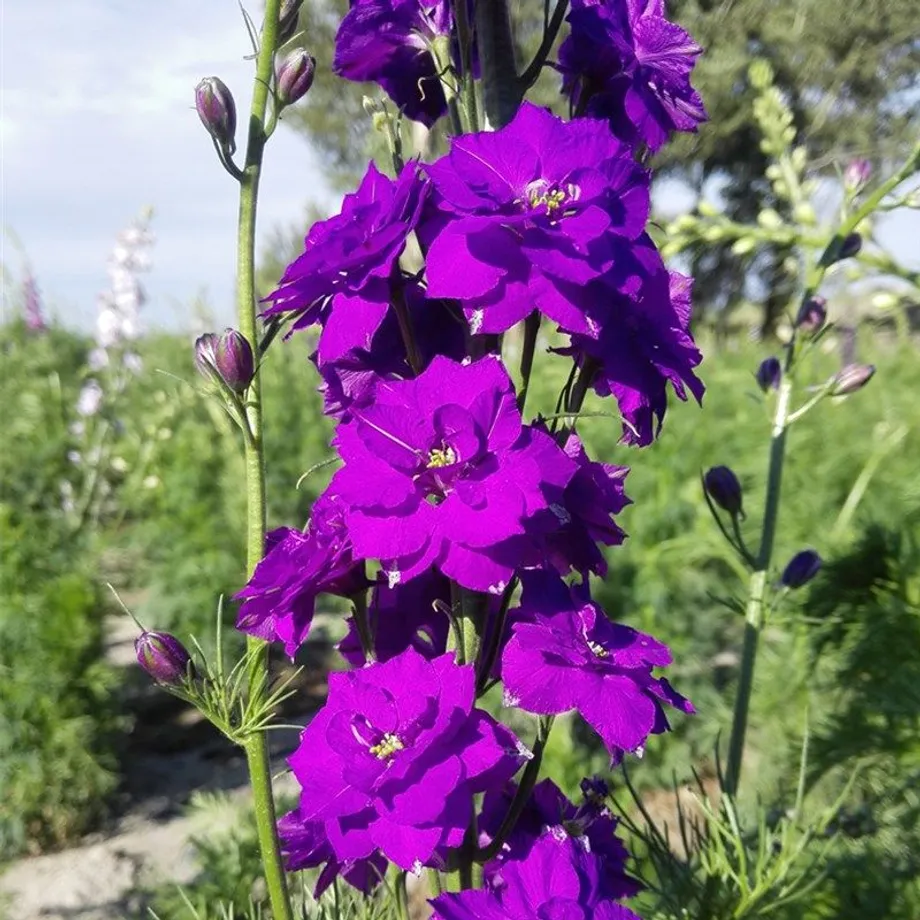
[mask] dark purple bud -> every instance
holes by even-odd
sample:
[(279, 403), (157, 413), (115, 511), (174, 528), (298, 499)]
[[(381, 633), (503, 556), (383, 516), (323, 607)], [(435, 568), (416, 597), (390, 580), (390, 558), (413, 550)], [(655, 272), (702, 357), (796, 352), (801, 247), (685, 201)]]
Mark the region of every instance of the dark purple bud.
[(231, 155), (235, 152), (236, 108), (232, 94), (226, 85), (217, 77), (208, 77), (201, 80), (195, 90), (195, 102), (198, 113), (204, 127), (225, 153)]
[(725, 466), (718, 466), (709, 469), (704, 476), (704, 487), (711, 500), (717, 505), (734, 517), (743, 514), (742, 501), (742, 490), (739, 480), (732, 470)]
[(840, 248), (837, 260), (841, 260), (854, 257), (859, 253), (862, 247), (862, 236), (858, 233), (854, 232), (847, 235), (842, 242)]
[(216, 372), (216, 352), (219, 336), (214, 333), (205, 333), (197, 338), (194, 345), (194, 354), (196, 366), (200, 373), (207, 379), (213, 379)]
[(764, 393), (771, 389), (778, 389), (782, 376), (782, 365), (778, 358), (772, 356), (763, 360), (755, 373), (755, 377), (760, 388)]
[(302, 3), (302, 0), (283, 0), (279, 13), (279, 22), (277, 42), (278, 47), (282, 46), (293, 37), (297, 30), (299, 22), (299, 14)]
[(580, 783), (580, 788), (586, 802), (593, 803), (600, 803), (607, 799), (609, 795), (609, 785), (602, 779), (596, 776), (582, 779)]
[(825, 325), (827, 316), (827, 303), (825, 298), (816, 295), (805, 300), (800, 309), (795, 325), (802, 333), (811, 335), (817, 333)]
[(276, 89), (280, 105), (289, 105), (295, 103), (307, 93), (312, 85), (314, 79), (316, 62), (314, 58), (302, 48), (298, 48), (276, 62)]
[(823, 565), (822, 560), (818, 553), (811, 549), (801, 551), (794, 555), (784, 569), (781, 579), (782, 586), (792, 589), (802, 587), (813, 579), (818, 573)]
[(254, 358), (252, 349), (247, 339), (237, 330), (228, 328), (218, 338), (215, 350), (215, 366), (223, 381), (235, 392), (241, 394), (249, 387), (254, 375)]
[(137, 660), (141, 667), (159, 683), (170, 685), (178, 685), (188, 676), (194, 676), (194, 667), (191, 663), (191, 657), (183, 645), (173, 636), (165, 632), (145, 631), (134, 641)]
[(852, 363), (846, 366), (833, 378), (830, 391), (830, 396), (844, 396), (855, 392), (864, 387), (874, 375), (876, 369), (874, 365)]
[(844, 171), (843, 180), (845, 188), (849, 191), (854, 193), (860, 190), (869, 180), (872, 174), (872, 164), (868, 159), (858, 158), (849, 163)]

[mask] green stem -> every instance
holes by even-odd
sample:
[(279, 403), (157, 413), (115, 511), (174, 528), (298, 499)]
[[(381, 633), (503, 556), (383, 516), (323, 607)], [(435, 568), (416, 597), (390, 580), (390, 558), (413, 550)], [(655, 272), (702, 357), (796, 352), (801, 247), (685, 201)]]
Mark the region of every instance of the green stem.
[(534, 311), (526, 319), (524, 323), (524, 335), (521, 359), (521, 387), (518, 396), (518, 409), (523, 414), (529, 389), (530, 380), (534, 361), (535, 349), (541, 322), (541, 315), (538, 311)]
[[(256, 307), (255, 274), (255, 236), (258, 193), (266, 135), (265, 120), (281, 0), (267, 0), (249, 118), (245, 165), (240, 178), (237, 293), (239, 331), (247, 338), (256, 354), (259, 347)], [(271, 783), (271, 771), (266, 732), (254, 732), (245, 744), (261, 858), (274, 920), (294, 920), (277, 834), (275, 807)], [(266, 495), (262, 425), (261, 379), (257, 373), (249, 389), (246, 404), (246, 417), (250, 434), (244, 441), (247, 503), (247, 572), (251, 575), (263, 555), (265, 538)], [(268, 684), (268, 645), (259, 639), (247, 636), (247, 646), (254, 653), (249, 675), (250, 692), (257, 692)]]
[[(750, 578), (740, 674), (734, 709), (724, 791), (730, 797), (734, 797), (738, 791), (759, 638), (764, 624), (764, 602), (768, 572), (771, 563), (777, 522), (786, 444), (787, 420), (792, 393), (792, 376), (786, 372), (780, 385), (775, 410), (770, 446), (766, 497), (760, 544), (755, 566)], [(787, 371), (794, 352), (794, 342), (788, 348)]]
[(482, 0), (475, 4), (475, 29), (480, 63), (483, 101), (487, 123), (484, 127), (488, 130), (496, 130), (508, 124), (514, 116), (520, 103), (520, 99), (508, 0)]

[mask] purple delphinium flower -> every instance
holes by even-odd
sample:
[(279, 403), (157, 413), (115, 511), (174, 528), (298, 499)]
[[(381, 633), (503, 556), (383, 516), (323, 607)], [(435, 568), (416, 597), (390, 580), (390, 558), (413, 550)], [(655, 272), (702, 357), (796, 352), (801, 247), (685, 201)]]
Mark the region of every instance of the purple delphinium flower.
[(557, 714), (575, 709), (597, 731), (615, 761), (625, 752), (641, 750), (649, 733), (662, 733), (669, 727), (661, 704), (667, 703), (691, 714), (692, 704), (671, 688), (666, 679), (653, 677), (651, 669), (672, 663), (668, 648), (653, 638), (624, 625), (610, 622), (601, 608), (591, 602), (584, 587), (571, 588), (556, 576), (545, 572), (527, 572), (522, 575), (523, 594), (520, 607), (511, 613), (512, 632), (502, 652), (501, 674), (507, 703), (536, 714)]
[(370, 893), (385, 876), (388, 862), (378, 850), (365, 859), (338, 861), (330, 844), (324, 823), (320, 821), (304, 821), (299, 808), (282, 817), (278, 822), (278, 833), (286, 869), (291, 872), (317, 867), (326, 864), (318, 875), (313, 894), (318, 899), (339, 875), (351, 885), (366, 894)]
[[(535, 786), (528, 802), (502, 848), (498, 859), (487, 865), (486, 880), (491, 880), (500, 873), (504, 862), (524, 860), (532, 848), (547, 831), (558, 837), (566, 835), (576, 841), (586, 854), (585, 860), (595, 863), (602, 897), (617, 899), (634, 896), (643, 886), (626, 874), (625, 865), (629, 853), (616, 835), (617, 821), (597, 796), (586, 796), (582, 805), (576, 807), (551, 780), (546, 778)], [(487, 841), (494, 837), (508, 811), (516, 788), (510, 783), (503, 792), (486, 794), (478, 824), (480, 835)]]
[[(405, 378), (414, 376), (407, 359), (406, 349), (395, 312), (389, 311), (367, 348), (356, 348), (341, 358), (321, 364), (315, 353), (311, 358), (317, 365), (323, 381), (320, 387), (324, 400), (324, 412), (331, 417), (347, 421), (352, 407), (364, 408), (372, 401), (374, 389), (382, 379)], [(433, 357), (439, 354), (460, 360), (466, 355), (465, 324), (462, 317), (443, 302), (426, 300), (416, 285), (405, 287), (407, 309), (416, 347), (423, 369), (427, 367)]]
[(304, 252), (288, 266), (276, 291), (266, 297), (272, 304), (264, 312), (265, 316), (293, 312), (299, 315), (293, 326), (295, 330), (319, 323), (324, 328), (317, 349), (319, 364), (338, 359), (353, 349), (368, 347), (386, 315), (393, 297), (401, 295), (398, 260), (405, 247), (407, 237), (417, 224), (427, 189), (415, 162), (409, 162), (395, 180), (381, 174), (372, 163), (357, 190), (345, 196), (340, 214), (313, 225), (306, 237)]
[(500, 882), (485, 889), (463, 891), (458, 894), (444, 894), (433, 900), (435, 920), (568, 920), (639, 920), (633, 912), (604, 896), (597, 874), (597, 866), (581, 846), (565, 834), (545, 833), (532, 847), (523, 861), (507, 861), (502, 867)]
[(663, 0), (576, 0), (568, 17), (572, 30), (559, 49), (559, 68), (563, 75), (563, 92), (568, 95), (576, 112), (608, 119), (614, 134), (633, 145), (644, 144), (652, 151), (659, 150), (673, 131), (693, 132), (708, 117), (702, 100), (690, 83), (690, 74), (702, 49), (687, 32), (665, 18)]
[(339, 426), (335, 440), (345, 464), (335, 475), (328, 489), (347, 505), (346, 525), (358, 557), (380, 559), (391, 585), (406, 581), (434, 566), (464, 587), (500, 594), (512, 576), (522, 552), (514, 543), (525, 538), (529, 521), (549, 507), (546, 491), (561, 491), (575, 472), (575, 465), (543, 429), (523, 425), (510, 380), (502, 364), (491, 355), (467, 365), (438, 355), (417, 379), (387, 382), (377, 385), (373, 404), (355, 413), (352, 421)]
[(443, 849), (460, 846), (469, 822), (474, 795), (502, 787), (521, 765), (527, 753), (510, 731), (475, 706), (474, 667), (457, 665), (452, 652), (429, 661), (412, 647), (389, 661), (330, 676), (328, 701), (303, 732), (298, 750), (290, 757), (290, 765), (301, 786), (300, 813), (303, 821), (323, 821), (336, 860), (368, 859), (377, 849), (403, 869), (417, 869), (424, 865), (443, 865)]
[(286, 654), (292, 657), (306, 638), (312, 622), (317, 594), (326, 593), (347, 597), (365, 589), (368, 583), (364, 573), (364, 565), (355, 561), (345, 528), (341, 503), (333, 496), (325, 495), (315, 502), (307, 528), (303, 532), (284, 527), (272, 531), (266, 538), (267, 552), (247, 584), (234, 598), (242, 601), (236, 625), (243, 632), (266, 640), (283, 642)]
[(599, 121), (588, 119), (565, 122), (543, 109), (525, 102), (512, 121), (500, 130), (454, 137), (449, 154), (425, 168), (432, 181), (434, 209), (418, 231), (429, 244), (426, 265), (429, 296), (460, 299), (472, 332), (500, 333), (526, 317), (536, 308), (570, 332), (596, 336), (597, 328), (586, 314), (591, 299), (585, 297), (585, 285), (609, 271), (625, 255), (644, 230), (649, 214), (649, 174), (634, 163), (628, 152)]
[(612, 546), (622, 543), (626, 535), (613, 518), (632, 501), (625, 495), (624, 482), (630, 468), (591, 461), (577, 435), (572, 432), (565, 441), (564, 452), (578, 465), (575, 474), (566, 486), (560, 503), (550, 507), (556, 525), (538, 544), (546, 560), (563, 575), (572, 570), (582, 573), (592, 572), (602, 577), (607, 573), (607, 563), (597, 544)]
[(449, 0), (351, 0), (351, 7), (341, 24), (336, 36), (333, 69), (336, 74), (351, 81), (372, 81), (378, 83), (407, 117), (430, 127), (446, 110), (446, 101), (430, 48), (433, 40), (450, 35), (452, 21)]
[(651, 241), (646, 237), (635, 245), (631, 253), (633, 265), (618, 268), (616, 281), (613, 273), (598, 284), (594, 320), (601, 333), (595, 338), (582, 334), (571, 335), (572, 347), (559, 352), (573, 356), (582, 365), (589, 360), (597, 366), (591, 385), (600, 396), (615, 395), (623, 420), (623, 442), (642, 446), (649, 444), (658, 435), (667, 407), (669, 382), (680, 399), (686, 399), (685, 387), (700, 402), (704, 391), (703, 385), (693, 370), (703, 359), (689, 332), (691, 279), (674, 272), (668, 273)]
[[(430, 570), (409, 583), (392, 588), (382, 583), (375, 585), (368, 609), (369, 626), (374, 639), (374, 651), (378, 661), (387, 661), (411, 646), (428, 658), (437, 657), (445, 652), (449, 625), (448, 617), (434, 608), (435, 601), (439, 601), (450, 607), (450, 584), (447, 578), (435, 570)], [(349, 632), (338, 645), (339, 651), (352, 667), (362, 667), (366, 662), (354, 618), (349, 617)]]

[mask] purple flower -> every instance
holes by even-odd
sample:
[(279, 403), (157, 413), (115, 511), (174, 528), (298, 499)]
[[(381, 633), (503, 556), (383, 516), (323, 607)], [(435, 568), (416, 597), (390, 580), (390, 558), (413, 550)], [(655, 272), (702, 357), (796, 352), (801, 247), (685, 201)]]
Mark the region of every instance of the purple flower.
[(38, 287), (37, 282), (31, 270), (27, 270), (22, 283), (22, 291), (24, 316), (27, 329), (32, 332), (42, 332), (47, 330), (47, 322), (44, 316), (41, 296)]
[(779, 388), (783, 374), (782, 365), (779, 359), (774, 356), (770, 356), (761, 362), (755, 374), (755, 378), (760, 389), (765, 392), (771, 389), (775, 390)]
[(291, 767), (302, 788), (300, 811), (302, 821), (323, 821), (335, 858), (340, 861), (366, 859), (378, 850), (403, 869), (417, 869), (424, 865), (443, 865), (443, 849), (456, 847), (463, 841), (475, 795), (501, 786), (517, 771), (526, 754), (512, 732), (475, 707), (474, 668), (455, 664), (453, 653), (429, 660), (411, 648), (389, 661), (330, 676), (328, 701), (303, 732), (299, 748), (290, 759)]
[(524, 102), (514, 119), (500, 131), (466, 135), (453, 139), (450, 153), (426, 168), (434, 186), (437, 211), (420, 227), (419, 234), (429, 242), (427, 261), (428, 295), (460, 300), (473, 333), (501, 333), (537, 309), (569, 331), (595, 337), (598, 329), (586, 314), (594, 299), (585, 295), (585, 285), (605, 274), (627, 255), (633, 241), (642, 235), (649, 215), (649, 174), (637, 166), (601, 122), (589, 119), (565, 122), (539, 107)]
[(417, 164), (410, 161), (395, 180), (386, 177), (371, 163), (357, 191), (345, 196), (340, 214), (313, 225), (306, 238), (304, 251), (285, 271), (278, 289), (266, 298), (274, 303), (264, 311), (265, 315), (294, 312), (299, 315), (292, 329), (299, 329), (319, 323), (323, 328), (317, 352), (319, 364), (336, 360), (356, 348), (368, 348), (388, 311), (396, 287), (400, 286), (398, 259), (405, 246), (407, 237), (417, 224), (427, 189), (418, 172)]
[(333, 851), (323, 822), (303, 820), (299, 807), (278, 820), (278, 832), (286, 869), (291, 872), (312, 868), (325, 864), (317, 879), (313, 894), (316, 899), (330, 886), (336, 877), (340, 876), (357, 889), (368, 895), (386, 875), (387, 861), (380, 852), (375, 852), (365, 859), (338, 861)]
[(449, 0), (351, 0), (351, 8), (339, 27), (335, 41), (334, 72), (347, 80), (377, 82), (407, 117), (430, 127), (446, 110), (446, 100), (430, 49), (433, 40), (450, 34), (452, 21)]
[[(367, 348), (357, 348), (340, 358), (320, 365), (317, 354), (311, 357), (318, 366), (323, 382), (320, 387), (324, 400), (324, 410), (327, 415), (343, 420), (350, 419), (352, 407), (363, 408), (371, 403), (376, 385), (383, 379), (406, 378), (414, 376), (408, 362), (405, 346), (395, 312), (389, 311)], [(425, 300), (417, 286), (409, 285), (404, 291), (415, 343), (424, 369), (435, 355), (442, 354), (460, 361), (466, 354), (465, 322), (442, 302)]]
[[(491, 880), (501, 873), (504, 862), (524, 860), (543, 835), (548, 831), (560, 840), (564, 835), (572, 838), (585, 852), (585, 861), (594, 862), (602, 897), (618, 899), (634, 895), (643, 887), (625, 873), (625, 865), (629, 853), (616, 835), (617, 821), (596, 796), (586, 796), (583, 805), (575, 806), (549, 778), (534, 786), (532, 794), (500, 853), (500, 859), (486, 866), (486, 879)], [(481, 835), (490, 840), (498, 830), (510, 806), (515, 790), (514, 784), (510, 785), (500, 793), (489, 793), (484, 800), (478, 826)]]
[(649, 444), (659, 433), (667, 407), (669, 382), (680, 399), (686, 399), (685, 386), (699, 402), (704, 392), (703, 385), (693, 370), (703, 359), (689, 332), (691, 279), (674, 272), (668, 273), (650, 239), (645, 237), (632, 248), (630, 265), (626, 261), (597, 285), (593, 322), (600, 331), (597, 337), (579, 334), (571, 335), (572, 347), (560, 351), (574, 356), (581, 365), (589, 359), (598, 367), (591, 383), (598, 395), (615, 395), (623, 420), (623, 442), (643, 446)]
[(563, 92), (569, 96), (576, 112), (609, 119), (614, 134), (633, 145), (643, 143), (653, 151), (659, 150), (673, 131), (693, 132), (707, 117), (702, 100), (690, 83), (690, 74), (702, 49), (687, 32), (665, 18), (663, 0), (578, 0), (567, 18), (572, 30), (559, 49), (559, 68), (563, 75)]
[(141, 667), (159, 683), (167, 685), (180, 685), (189, 677), (194, 678), (196, 673), (189, 654), (180, 641), (169, 633), (144, 630), (135, 641), (135, 651), (137, 660)]
[(564, 920), (639, 920), (634, 913), (604, 896), (595, 864), (582, 847), (565, 834), (545, 833), (532, 847), (524, 860), (508, 862), (502, 866), (500, 881), (486, 889), (464, 891), (458, 894), (444, 894), (432, 901), (435, 920)]
[(795, 554), (787, 564), (781, 576), (781, 583), (784, 587), (792, 589), (800, 588), (812, 580), (819, 572), (823, 565), (823, 560), (817, 552), (807, 548)]
[(567, 439), (564, 447), (565, 453), (578, 465), (575, 474), (566, 486), (560, 503), (550, 506), (556, 525), (541, 541), (541, 547), (546, 560), (561, 574), (565, 574), (571, 569), (581, 573), (592, 572), (602, 577), (606, 574), (607, 565), (598, 543), (610, 546), (621, 544), (627, 536), (612, 517), (632, 502), (625, 494), (624, 482), (630, 468), (590, 461), (578, 436), (572, 432)]
[(536, 714), (557, 714), (575, 709), (597, 731), (615, 760), (625, 751), (640, 751), (650, 733), (661, 733), (669, 728), (662, 706), (662, 701), (691, 714), (693, 706), (673, 689), (665, 679), (652, 677), (652, 668), (671, 664), (671, 653), (662, 643), (629, 627), (609, 621), (603, 611), (587, 597), (585, 588), (570, 588), (560, 578), (545, 572), (527, 572), (522, 575), (523, 594), (520, 608), (512, 613), (512, 633), (503, 650), (501, 672), (507, 703)]
[(500, 362), (490, 355), (472, 364), (461, 364), (440, 356), (415, 380), (385, 382), (376, 388), (374, 402), (338, 428), (335, 440), (345, 464), (335, 475), (328, 489), (347, 505), (346, 524), (358, 558), (380, 558), (391, 585), (406, 581), (434, 566), (468, 589), (500, 593), (513, 575), (522, 550), (515, 544), (526, 536), (528, 523), (550, 506), (545, 493), (565, 487), (576, 467), (544, 430), (522, 425), (510, 379)]
[[(411, 647), (430, 659), (445, 653), (449, 624), (447, 616), (434, 609), (434, 602), (439, 601), (450, 606), (450, 583), (446, 577), (433, 569), (408, 583), (391, 588), (384, 584), (376, 584), (368, 610), (369, 625), (374, 639), (374, 651), (378, 661), (386, 661)], [(352, 667), (362, 667), (366, 662), (354, 620), (353, 616), (349, 620), (349, 631), (337, 648)]]
[(356, 563), (344, 525), (342, 504), (333, 496), (324, 495), (314, 503), (308, 528), (303, 532), (284, 527), (272, 531), (266, 539), (267, 551), (247, 584), (234, 598), (242, 601), (236, 625), (243, 632), (266, 640), (283, 642), (286, 654), (292, 658), (309, 633), (317, 594), (326, 593), (347, 597), (365, 589), (367, 585), (363, 563)]

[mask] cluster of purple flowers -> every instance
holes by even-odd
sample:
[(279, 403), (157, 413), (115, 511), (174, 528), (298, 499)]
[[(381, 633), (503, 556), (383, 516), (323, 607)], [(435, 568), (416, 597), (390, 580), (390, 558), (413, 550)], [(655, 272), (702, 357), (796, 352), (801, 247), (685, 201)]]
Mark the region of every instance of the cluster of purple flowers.
[[(706, 113), (688, 78), (700, 48), (664, 15), (660, 0), (575, 0), (557, 64), (574, 116), (567, 121), (525, 101), (507, 126), (453, 137), (449, 152), (430, 165), (409, 160), (392, 179), (372, 165), (337, 215), (313, 226), (264, 311), (298, 329), (319, 326), (315, 355), (328, 415), (339, 420), (333, 443), (342, 461), (303, 532), (282, 527), (269, 535), (264, 559), (239, 597), (239, 629), (295, 651), (306, 639), (319, 595), (349, 598), (355, 607), (340, 651), (353, 669), (331, 676), (327, 703), (309, 724), (290, 763), (302, 789), (299, 807), (279, 823), (289, 868), (321, 867), (319, 890), (339, 875), (364, 892), (373, 888), (390, 861), (405, 870), (454, 870), (463, 859), (484, 861), (485, 888), (435, 899), (438, 918), (634, 917), (618, 900), (635, 892), (601, 785), (586, 781), (582, 805), (570, 802), (553, 783), (515, 775), (535, 754), (476, 701), (495, 683), (502, 683), (504, 704), (543, 718), (574, 710), (600, 735), (614, 764), (667, 728), (666, 707), (692, 712), (691, 704), (654, 672), (672, 660), (663, 643), (609, 619), (591, 597), (590, 576), (607, 572), (602, 548), (625, 538), (614, 517), (629, 503), (623, 490), (627, 469), (590, 460), (571, 420), (523, 418), (515, 386), (501, 360), (502, 334), (524, 322), (553, 324), (558, 345), (546, 360), (568, 363), (574, 380), (559, 402), (575, 417), (588, 388), (618, 403), (624, 444), (647, 445), (660, 431), (670, 390), (701, 399), (700, 355), (689, 333), (691, 280), (667, 270), (649, 234), (650, 174), (643, 162), (674, 131), (694, 130)], [(377, 81), (407, 116), (430, 126), (445, 113), (448, 101), (440, 79), (445, 57), (478, 72), (477, 48), (461, 51), (449, 0), (354, 0), (337, 36), (335, 70), (347, 79)], [(420, 248), (425, 266), (410, 268), (404, 255), (408, 246)], [(479, 638), (463, 638), (471, 622)]]

